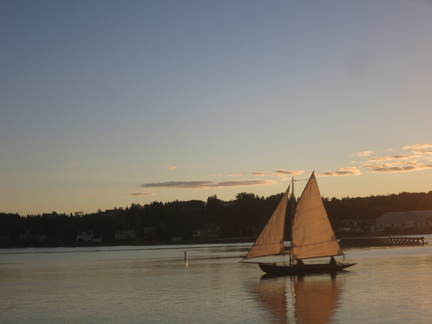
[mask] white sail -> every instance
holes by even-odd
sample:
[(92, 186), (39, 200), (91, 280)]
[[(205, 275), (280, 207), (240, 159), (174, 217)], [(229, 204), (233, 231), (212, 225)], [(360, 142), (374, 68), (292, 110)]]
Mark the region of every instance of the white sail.
[(304, 190), (297, 206), (292, 228), (292, 254), (294, 258), (299, 259), (334, 256), (343, 254), (339, 244), (335, 236), (327, 215), (316, 181), (315, 175), (312, 173), (311, 177), (308, 182)]
[(284, 250), (284, 231), (285, 225), (286, 211), (289, 193), (289, 186), (287, 190), (276, 209), (263, 230), (252, 247), (247, 254), (244, 259), (246, 259), (264, 256), (273, 255), (283, 254)]

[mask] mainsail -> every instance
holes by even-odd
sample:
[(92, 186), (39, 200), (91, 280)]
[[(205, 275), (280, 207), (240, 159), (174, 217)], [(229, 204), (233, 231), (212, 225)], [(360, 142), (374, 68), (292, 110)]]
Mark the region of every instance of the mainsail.
[(304, 190), (297, 206), (292, 227), (292, 254), (294, 258), (299, 259), (334, 256), (342, 255), (343, 253), (335, 236), (327, 215), (317, 184), (314, 173), (313, 172)]
[(278, 255), (283, 254), (284, 250), (284, 233), (286, 213), (288, 199), (289, 193), (289, 186), (288, 188), (276, 209), (253, 246), (245, 257), (245, 259), (271, 255)]

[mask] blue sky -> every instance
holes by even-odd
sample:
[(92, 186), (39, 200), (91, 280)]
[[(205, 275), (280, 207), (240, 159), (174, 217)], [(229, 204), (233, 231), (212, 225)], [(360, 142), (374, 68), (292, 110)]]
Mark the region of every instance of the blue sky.
[(315, 169), (322, 194), (327, 197), (353, 197), (408, 192), (427, 192), (432, 190), (432, 109), (432, 2), (425, 0), (335, 1), (204, 1), (155, 1), (46, 1), (2, 0), (0, 6), (0, 211), (33, 214), (55, 211), (60, 213), (89, 212), (157, 201), (205, 199), (213, 194), (224, 200), (233, 200), (238, 192), (250, 192), (264, 197), (284, 191), (291, 177), (305, 178)]

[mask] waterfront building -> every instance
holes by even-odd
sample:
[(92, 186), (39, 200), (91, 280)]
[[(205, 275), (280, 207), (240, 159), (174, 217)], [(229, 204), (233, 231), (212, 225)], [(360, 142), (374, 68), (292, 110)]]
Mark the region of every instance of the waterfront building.
[(383, 231), (387, 229), (393, 229), (400, 230), (407, 229), (428, 230), (432, 229), (432, 210), (409, 210), (411, 211), (399, 212), (388, 212), (384, 214), (377, 218), (376, 223), (376, 227), (378, 231)]

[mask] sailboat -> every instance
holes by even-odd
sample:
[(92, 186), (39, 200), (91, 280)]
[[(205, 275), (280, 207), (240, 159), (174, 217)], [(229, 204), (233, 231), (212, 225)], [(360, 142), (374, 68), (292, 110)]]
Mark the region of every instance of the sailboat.
[[(314, 171), (308, 181), (294, 211), (294, 217), (291, 217), (291, 243), (288, 264), (285, 260), (281, 263), (273, 262), (256, 262), (263, 271), (269, 275), (297, 275), (323, 273), (335, 273), (357, 264), (336, 262), (335, 256), (344, 255), (331, 226), (319, 190)], [(291, 186), (292, 190), (291, 198), (294, 203), (294, 179), (293, 179), (273, 214), (252, 247), (242, 261), (247, 263), (249, 259), (270, 256), (285, 255), (284, 237), (286, 216)], [(329, 257), (331, 262), (325, 263), (306, 263), (302, 260)]]

